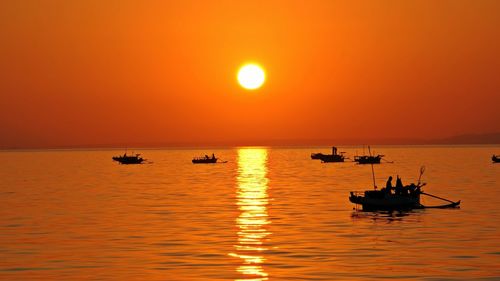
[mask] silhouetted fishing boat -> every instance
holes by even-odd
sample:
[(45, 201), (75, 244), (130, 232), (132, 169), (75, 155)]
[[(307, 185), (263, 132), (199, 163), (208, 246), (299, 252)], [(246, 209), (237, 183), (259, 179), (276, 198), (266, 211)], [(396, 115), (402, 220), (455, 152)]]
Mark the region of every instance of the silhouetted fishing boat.
[(496, 155), (493, 155), (492, 157), (492, 161), (495, 163), (500, 163), (500, 156)]
[(384, 157), (384, 155), (372, 155), (371, 153), (370, 146), (368, 146), (369, 154), (370, 155), (365, 155), (357, 156), (359, 155), (354, 156), (354, 162), (356, 162), (359, 164), (380, 164), (381, 162), (382, 157)]
[(144, 162), (146, 160), (141, 157), (140, 158), (140, 154), (131, 155), (127, 155), (125, 152), (124, 155), (116, 156), (112, 157), (113, 160), (118, 162), (121, 164), (140, 164)]
[(332, 147), (332, 154), (314, 153), (311, 154), (311, 159), (317, 159), (327, 163), (334, 162), (344, 162), (345, 158), (343, 154), (346, 152), (340, 152), (340, 154), (337, 153), (337, 149), (336, 147)]
[(380, 164), (381, 160), (384, 155), (378, 155), (374, 156), (368, 155), (364, 155), (362, 156), (354, 156), (354, 161), (358, 163), (359, 164)]
[[(421, 189), (426, 183), (421, 184), (420, 179), (425, 169), (422, 166), (418, 183), (419, 184), (412, 184), (395, 188), (389, 187), (382, 188), (381, 190), (377, 190), (375, 184), (374, 185), (375, 190), (369, 190), (361, 192), (359, 191), (350, 191), (349, 201), (357, 205), (361, 205), (363, 211), (392, 210), (405, 210), (431, 208), (451, 208), (459, 206), (460, 200), (456, 202), (437, 196), (423, 192)], [(422, 194), (448, 202), (448, 204), (433, 206), (425, 206), (420, 203), (420, 197)], [(396, 189), (393, 194), (392, 189)], [(373, 174), (373, 179), (375, 178)]]
[(420, 193), (416, 193), (412, 195), (405, 196), (392, 194), (389, 194), (384, 191), (378, 190), (369, 190), (363, 192), (351, 191), (349, 199), (352, 203), (356, 204), (361, 205), (364, 211), (381, 210), (407, 210), (416, 208), (420, 208)]
[(192, 163), (195, 164), (209, 164), (216, 163), (219, 161), (219, 163), (226, 163), (227, 161), (220, 162), (220, 159), (214, 156), (216, 155), (212, 154), (212, 157), (210, 157), (207, 155), (206, 155), (203, 157), (196, 157), (192, 159)]

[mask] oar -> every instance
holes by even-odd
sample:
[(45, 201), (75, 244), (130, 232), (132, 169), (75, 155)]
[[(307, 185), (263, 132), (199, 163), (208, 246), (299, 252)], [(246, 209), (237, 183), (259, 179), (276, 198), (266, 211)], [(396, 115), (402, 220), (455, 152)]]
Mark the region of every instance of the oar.
[(422, 194), (432, 197), (445, 201), (452, 203), (457, 203), (450, 200), (434, 195), (423, 192), (419, 192)]

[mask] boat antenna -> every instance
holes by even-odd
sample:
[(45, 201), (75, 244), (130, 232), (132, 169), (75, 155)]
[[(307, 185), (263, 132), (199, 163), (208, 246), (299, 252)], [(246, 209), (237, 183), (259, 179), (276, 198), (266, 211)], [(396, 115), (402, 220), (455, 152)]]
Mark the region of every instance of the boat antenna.
[[(373, 163), (373, 161), (370, 162), (372, 162), (371, 164), (372, 174), (374, 189), (377, 189), (375, 178)], [(371, 153), (370, 146), (368, 146), (369, 153), (370, 157), (372, 156)]]
[(418, 180), (418, 184), (416, 185), (420, 186), (421, 182), (421, 178), (423, 174), (425, 171), (425, 166), (421, 166), (420, 171), (419, 179)]

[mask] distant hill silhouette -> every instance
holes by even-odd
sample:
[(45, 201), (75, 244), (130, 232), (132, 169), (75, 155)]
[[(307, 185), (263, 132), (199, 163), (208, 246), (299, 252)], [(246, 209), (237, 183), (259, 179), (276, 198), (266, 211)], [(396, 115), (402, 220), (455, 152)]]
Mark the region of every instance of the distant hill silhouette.
[(255, 146), (311, 146), (352, 145), (364, 145), (368, 144), (373, 145), (463, 145), (486, 144), (500, 144), (500, 132), (495, 133), (473, 134), (465, 134), (441, 138), (432, 139), (416, 138), (365, 138), (361, 139), (357, 138), (314, 139), (312, 140), (307, 138), (299, 139), (256, 139), (252, 140), (214, 141), (207, 141), (202, 144), (194, 141), (190, 142), (160, 142), (130, 143), (124, 144), (118, 143), (96, 144), (56, 144), (50, 145), (46, 144), (34, 145), (4, 146), (0, 145), (0, 150), (9, 149), (76, 149), (117, 148), (121, 149), (130, 148), (169, 148), (167, 147), (180, 148), (213, 147)]

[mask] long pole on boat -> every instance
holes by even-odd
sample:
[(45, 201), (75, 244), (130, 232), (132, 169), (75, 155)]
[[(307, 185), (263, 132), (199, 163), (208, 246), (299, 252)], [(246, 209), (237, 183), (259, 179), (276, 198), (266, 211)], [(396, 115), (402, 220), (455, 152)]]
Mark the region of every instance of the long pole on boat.
[(455, 202), (454, 202), (448, 199), (444, 198), (438, 196), (423, 192), (419, 192), (422, 194), (432, 197), (445, 201), (452, 203), (457, 203)]
[[(371, 167), (372, 171), (372, 175), (374, 187), (374, 189), (377, 189), (376, 184), (374, 171), (373, 162), (372, 160)], [(368, 146), (369, 154), (371, 158), (371, 153), (370, 146)]]
[(418, 181), (418, 185), (420, 185), (421, 181), (421, 178), (423, 174), (425, 171), (425, 166), (421, 166), (420, 173)]

